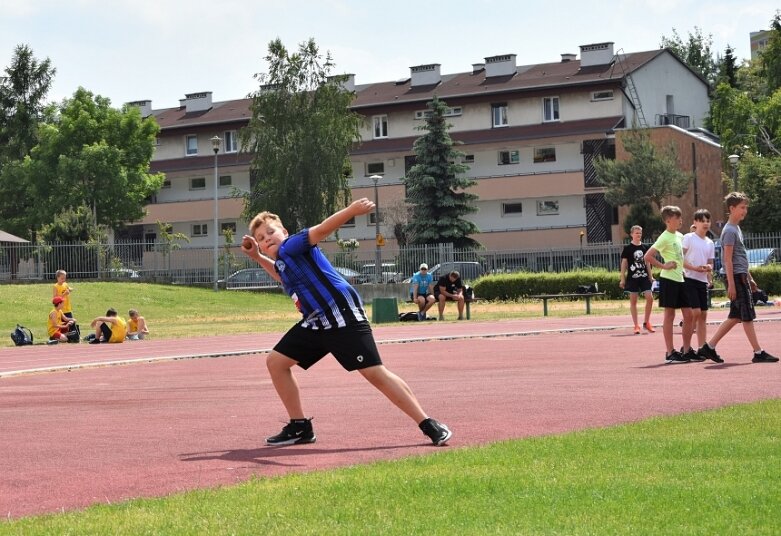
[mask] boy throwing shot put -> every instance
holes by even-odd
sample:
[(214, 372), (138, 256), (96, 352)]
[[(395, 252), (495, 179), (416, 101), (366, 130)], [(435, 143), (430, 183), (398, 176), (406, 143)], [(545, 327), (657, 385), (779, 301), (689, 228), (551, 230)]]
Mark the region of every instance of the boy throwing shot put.
[(310, 418), (306, 418), (301, 402), (298, 384), (292, 371), (295, 364), (307, 370), (330, 352), (347, 371), (356, 370), (395, 405), (416, 422), (424, 434), (436, 445), (444, 445), (453, 435), (448, 427), (428, 416), (405, 381), (387, 369), (382, 363), (359, 295), (333, 267), (316, 245), (354, 217), (370, 213), (376, 205), (363, 197), (318, 224), (290, 236), (277, 215), (267, 212), (260, 212), (249, 224), (250, 234), (244, 236), (241, 250), (267, 271), (275, 280), (280, 281), (304, 318), (286, 333), (267, 357), (267, 366), (275, 389), (291, 420), (280, 433), (266, 439), (267, 445), (285, 445), (314, 443), (316, 439)]

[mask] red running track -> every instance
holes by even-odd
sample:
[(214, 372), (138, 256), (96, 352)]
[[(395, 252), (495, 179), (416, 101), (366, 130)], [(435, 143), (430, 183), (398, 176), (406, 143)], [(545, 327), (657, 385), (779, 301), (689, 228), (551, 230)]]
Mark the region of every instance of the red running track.
[[(9, 375), (0, 379), (0, 515), (11, 518), (139, 497), (160, 496), (180, 491), (243, 481), (254, 475), (269, 476), (438, 452), (414, 425), (358, 375), (344, 373), (331, 358), (307, 372), (297, 372), (307, 412), (313, 416), (318, 442), (314, 445), (274, 448), (262, 446), (264, 436), (277, 432), (286, 418), (266, 373), (261, 354), (213, 359), (174, 359), (129, 366), (91, 367), (63, 372)], [(738, 327), (718, 346), (726, 364), (663, 365), (662, 333), (633, 336), (628, 327), (608, 329), (611, 324), (626, 323), (624, 318), (582, 317), (571, 319), (541, 319), (500, 323), (429, 323), (376, 328), (378, 340), (460, 335), (467, 339), (383, 344), (380, 349), (387, 366), (407, 380), (429, 413), (451, 425), (455, 433), (450, 448), (609, 425), (781, 396), (781, 365), (750, 363), (750, 346)], [(40, 364), (38, 350), (92, 357), (91, 352), (126, 352), (125, 357), (154, 359), (152, 349), (209, 354), (242, 349), (243, 337), (217, 337), (188, 341), (148, 341), (118, 345), (35, 347), (0, 352), (0, 363), (21, 355)], [(762, 312), (756, 331), (771, 353), (781, 353), (775, 333), (780, 311)], [(270, 347), (277, 336), (251, 336), (251, 344)], [(525, 336), (507, 334), (540, 332), (560, 330)]]

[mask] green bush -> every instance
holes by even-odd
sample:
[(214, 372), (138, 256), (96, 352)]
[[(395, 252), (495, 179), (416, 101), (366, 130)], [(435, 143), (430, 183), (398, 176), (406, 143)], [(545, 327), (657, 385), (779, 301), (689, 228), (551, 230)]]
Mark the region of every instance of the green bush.
[(623, 291), (618, 287), (620, 276), (617, 271), (597, 270), (577, 270), (577, 271), (557, 273), (538, 273), (526, 272), (490, 275), (482, 277), (474, 283), (475, 295), (485, 299), (494, 300), (516, 300), (537, 294), (574, 293), (580, 285), (597, 284), (600, 291), (606, 292), (606, 299), (620, 299), (623, 295)]
[(776, 296), (781, 295), (781, 262), (772, 264), (751, 269), (751, 274), (760, 289), (764, 290), (770, 295)]

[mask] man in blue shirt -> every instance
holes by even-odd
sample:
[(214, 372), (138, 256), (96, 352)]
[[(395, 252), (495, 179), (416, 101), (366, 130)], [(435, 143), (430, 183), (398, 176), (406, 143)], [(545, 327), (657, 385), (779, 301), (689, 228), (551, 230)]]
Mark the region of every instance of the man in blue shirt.
[(412, 286), (411, 291), (411, 295), (412, 301), (418, 305), (419, 309), (418, 316), (418, 320), (425, 320), (427, 312), (435, 303), (433, 284), (433, 276), (428, 273), (428, 264), (422, 263), (419, 268), (419, 271), (414, 274), (411, 279)]

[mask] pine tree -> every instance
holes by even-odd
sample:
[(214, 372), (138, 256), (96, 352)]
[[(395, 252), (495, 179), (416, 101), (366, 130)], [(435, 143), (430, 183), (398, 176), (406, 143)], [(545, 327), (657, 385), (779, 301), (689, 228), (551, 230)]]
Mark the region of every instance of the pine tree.
[(477, 249), (481, 245), (469, 236), (480, 231), (474, 223), (464, 219), (465, 215), (477, 212), (475, 204), (478, 196), (465, 191), (477, 183), (463, 175), (470, 168), (459, 161), (465, 154), (456, 150), (448, 131), (451, 126), (445, 120), (446, 104), (435, 96), (428, 106), (430, 113), (425, 124), (417, 128), (428, 132), (414, 142), (416, 162), (405, 179), (408, 200), (412, 207), (412, 217), (406, 228), (411, 244), (452, 243), (455, 248), (468, 249)]

